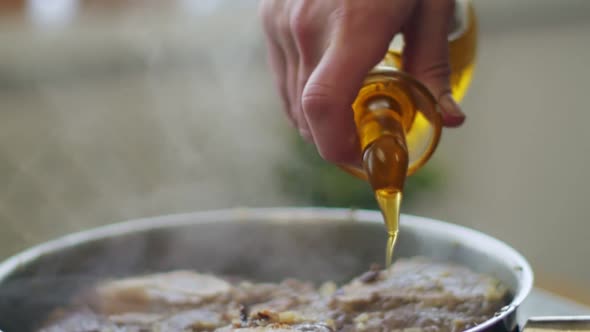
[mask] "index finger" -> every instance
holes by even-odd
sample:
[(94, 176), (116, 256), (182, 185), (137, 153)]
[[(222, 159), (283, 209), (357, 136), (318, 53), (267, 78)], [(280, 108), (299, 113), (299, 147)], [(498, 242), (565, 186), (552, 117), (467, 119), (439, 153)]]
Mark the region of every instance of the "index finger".
[(343, 1), (343, 3), (356, 3), (355, 8), (346, 8), (335, 18), (333, 39), (316, 68), (310, 77), (303, 91), (302, 100), (302, 107), (320, 155), (325, 159), (333, 163), (355, 165), (360, 165), (360, 149), (351, 105), (356, 97), (368, 72), (385, 56), (392, 38), (400, 29), (405, 17), (410, 11), (409, 6), (402, 6), (412, 1), (388, 1), (352, 2)]

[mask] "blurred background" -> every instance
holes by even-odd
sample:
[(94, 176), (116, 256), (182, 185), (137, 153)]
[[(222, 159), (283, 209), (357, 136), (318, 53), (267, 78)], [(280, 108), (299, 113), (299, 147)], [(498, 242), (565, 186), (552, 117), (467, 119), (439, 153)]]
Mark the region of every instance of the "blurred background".
[[(376, 208), (368, 185), (354, 179), (318, 158), (313, 147), (303, 143), (286, 122), (267, 67), (255, 0), (193, 0), (143, 1), (121, 0), (1, 0), (0, 14), (0, 259), (32, 245), (66, 233), (133, 218), (224, 207), (306, 205)], [(502, 239), (521, 251), (533, 264), (539, 286), (590, 304), (590, 265), (586, 259), (590, 251), (590, 177), (588, 92), (590, 72), (590, 0), (475, 0), (480, 26), (478, 61), (473, 84), (463, 104), (469, 118), (461, 130), (445, 130), (439, 149), (427, 167), (409, 180), (403, 211), (469, 226)]]

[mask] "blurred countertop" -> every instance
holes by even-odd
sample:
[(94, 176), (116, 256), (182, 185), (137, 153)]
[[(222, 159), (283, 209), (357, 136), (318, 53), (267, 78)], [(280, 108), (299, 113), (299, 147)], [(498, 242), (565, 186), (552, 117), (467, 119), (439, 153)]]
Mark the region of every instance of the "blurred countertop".
[(534, 289), (524, 302), (518, 313), (519, 319), (519, 323), (523, 326), (527, 319), (532, 317), (549, 316), (586, 316), (590, 315), (590, 307), (579, 304), (572, 301), (549, 292), (538, 289)]

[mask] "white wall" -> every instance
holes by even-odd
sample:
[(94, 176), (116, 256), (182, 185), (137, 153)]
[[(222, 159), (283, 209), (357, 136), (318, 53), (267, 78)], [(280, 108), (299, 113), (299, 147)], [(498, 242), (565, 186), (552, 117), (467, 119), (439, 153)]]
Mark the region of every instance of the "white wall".
[[(473, 85), (463, 104), (469, 118), (462, 129), (446, 131), (436, 158), (450, 172), (445, 193), (434, 195), (419, 206), (412, 207), (411, 211), (471, 226), (492, 234), (512, 244), (523, 252), (537, 269), (548, 275), (565, 275), (585, 281), (590, 280), (590, 265), (586, 256), (590, 253), (590, 117), (589, 97), (590, 93), (590, 1), (518, 1), (520, 9), (510, 10), (510, 6), (493, 11), (497, 19), (482, 16), (479, 58)], [(492, 6), (489, 2), (481, 2), (482, 10)]]

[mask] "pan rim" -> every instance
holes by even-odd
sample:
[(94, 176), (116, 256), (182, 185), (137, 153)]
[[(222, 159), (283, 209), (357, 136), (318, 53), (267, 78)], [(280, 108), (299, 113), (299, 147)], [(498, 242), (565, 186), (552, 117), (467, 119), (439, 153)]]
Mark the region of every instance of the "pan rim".
[[(309, 221), (340, 222), (382, 223), (382, 217), (379, 211), (356, 209), (316, 207), (259, 207), (257, 208), (236, 208), (208, 210), (135, 219), (107, 225), (65, 235), (29, 248), (8, 258), (0, 263), (0, 284), (21, 267), (30, 264), (40, 257), (54, 253), (91, 241), (162, 228), (170, 228), (203, 223), (236, 222), (236, 220), (257, 220), (281, 223), (294, 220), (301, 222)], [(451, 238), (460, 239), (462, 244), (476, 248), (488, 248), (490, 254), (498, 259), (502, 259), (515, 268), (518, 281), (518, 286), (510, 303), (496, 316), (491, 318), (480, 324), (465, 331), (470, 332), (478, 331), (493, 326), (513, 313), (527, 297), (533, 288), (533, 271), (527, 260), (516, 250), (506, 243), (482, 232), (463, 226), (429, 218), (406, 214), (402, 214), (400, 223), (402, 227), (411, 228), (427, 228), (437, 233), (442, 234)]]

